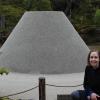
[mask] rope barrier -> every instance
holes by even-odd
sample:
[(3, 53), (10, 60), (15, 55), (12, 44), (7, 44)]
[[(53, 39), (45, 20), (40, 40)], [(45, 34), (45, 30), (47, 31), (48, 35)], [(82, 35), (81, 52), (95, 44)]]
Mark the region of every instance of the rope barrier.
[(36, 86), (32, 88), (24, 91), (12, 94), (11, 94), (4, 96), (0, 97), (1, 98), (12, 96), (24, 93), (35, 89), (40, 86)]
[[(1, 98), (3, 98), (16, 95), (24, 93), (35, 89), (39, 87), (40, 86), (36, 86), (30, 89), (19, 92), (11, 94), (4, 96), (0, 97)], [(44, 85), (55, 87), (76, 87), (84, 85), (82, 84), (75, 85), (69, 86), (63, 86), (50, 84), (46, 84)]]
[[(24, 91), (12, 94), (11, 94), (4, 96), (0, 97), (1, 98), (12, 96), (24, 93), (35, 89), (40, 86), (36, 86), (32, 88)], [(71, 86), (61, 86), (49, 84), (45, 84), (45, 85), (55, 87), (76, 87), (84, 85), (82, 84)]]
[(84, 85), (82, 84), (71, 86), (59, 86), (50, 84), (46, 84), (47, 86), (58, 87), (76, 87)]

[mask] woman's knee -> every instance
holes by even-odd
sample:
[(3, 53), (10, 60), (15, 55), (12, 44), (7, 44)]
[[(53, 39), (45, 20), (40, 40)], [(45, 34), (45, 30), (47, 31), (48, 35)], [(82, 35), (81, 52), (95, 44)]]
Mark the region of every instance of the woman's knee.
[(73, 99), (74, 100), (87, 100), (87, 98), (85, 94), (85, 91), (83, 90), (79, 90), (72, 92), (71, 95)]
[(80, 100), (80, 95), (79, 90), (72, 92), (71, 95), (73, 99), (74, 100)]

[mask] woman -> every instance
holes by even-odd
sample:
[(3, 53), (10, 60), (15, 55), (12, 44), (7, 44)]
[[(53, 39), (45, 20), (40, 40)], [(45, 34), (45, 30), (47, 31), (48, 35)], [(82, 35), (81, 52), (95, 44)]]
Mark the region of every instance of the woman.
[(84, 80), (83, 87), (84, 85), (84, 90), (78, 90), (74, 92), (71, 94), (73, 98), (73, 100), (100, 100), (100, 52), (95, 50), (91, 51), (90, 50), (87, 60), (87, 65), (85, 71)]

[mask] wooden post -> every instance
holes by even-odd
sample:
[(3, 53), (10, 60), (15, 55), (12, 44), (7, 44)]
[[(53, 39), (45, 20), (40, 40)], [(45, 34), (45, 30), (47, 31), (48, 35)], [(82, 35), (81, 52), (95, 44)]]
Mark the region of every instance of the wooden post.
[(45, 85), (45, 78), (44, 77), (40, 77), (39, 80), (39, 100), (46, 100)]

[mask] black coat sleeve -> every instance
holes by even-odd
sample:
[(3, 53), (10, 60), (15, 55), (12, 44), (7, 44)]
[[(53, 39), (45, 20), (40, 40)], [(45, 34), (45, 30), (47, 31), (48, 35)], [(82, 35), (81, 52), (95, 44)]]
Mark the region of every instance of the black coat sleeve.
[(90, 86), (89, 81), (89, 75), (90, 77), (89, 72), (90, 71), (88, 67), (86, 67), (84, 77), (84, 81), (83, 85), (87, 96), (88, 96), (92, 95), (90, 94), (93, 93), (93, 92)]

